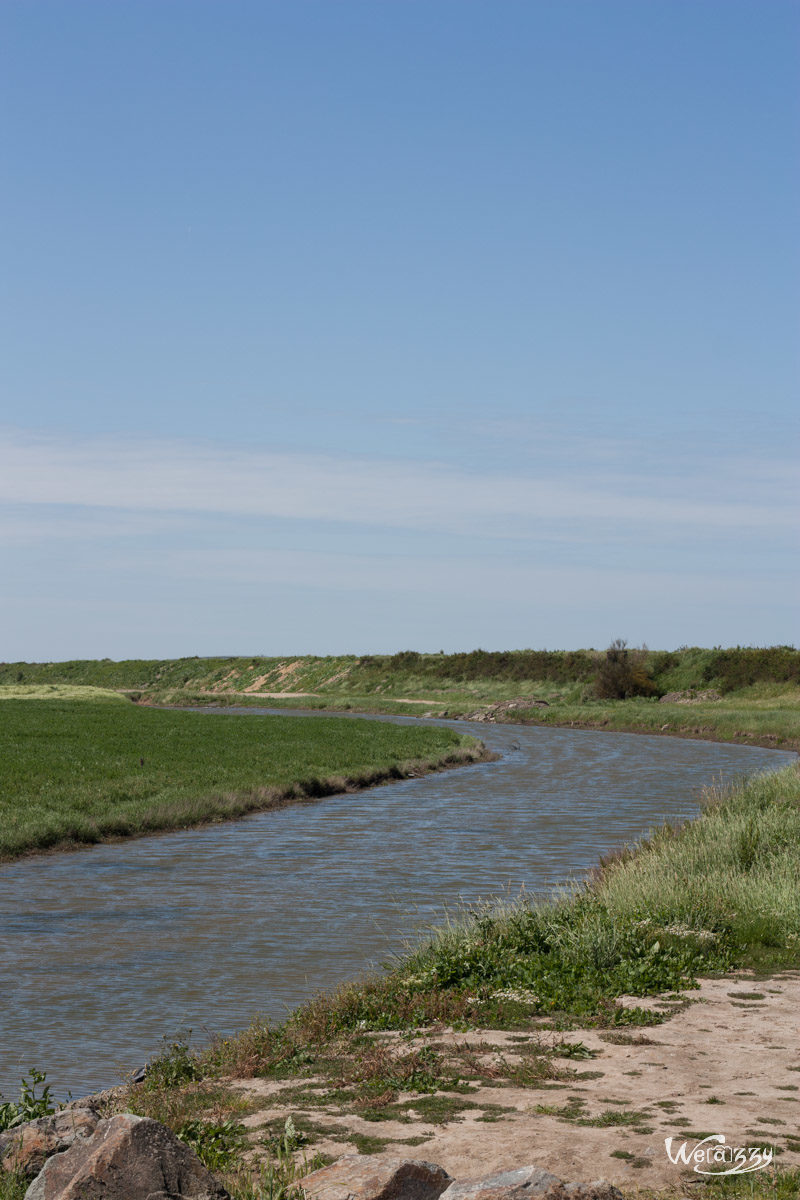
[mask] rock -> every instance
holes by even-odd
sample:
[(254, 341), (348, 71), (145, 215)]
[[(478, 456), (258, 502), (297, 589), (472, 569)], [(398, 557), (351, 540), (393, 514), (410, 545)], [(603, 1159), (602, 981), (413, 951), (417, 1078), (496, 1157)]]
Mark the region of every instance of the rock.
[(465, 715), (464, 720), (494, 723), (519, 711), (549, 708), (549, 701), (532, 697), (520, 697), (516, 699), (497, 702)]
[(230, 1200), (228, 1193), (211, 1175), (194, 1152), (164, 1126), (153, 1120), (126, 1113), (99, 1122), (90, 1138), (77, 1137), (68, 1150), (48, 1158), (41, 1172), (26, 1191), (25, 1200), (121, 1200), (177, 1200), (184, 1197), (193, 1200)]
[(476, 1180), (453, 1183), (442, 1196), (441, 1200), (623, 1200), (621, 1193), (610, 1184), (603, 1180), (590, 1183), (567, 1183), (540, 1167), (528, 1166), (518, 1169), (501, 1172)]
[(408, 1160), (386, 1155), (348, 1155), (302, 1179), (302, 1185), (308, 1200), (436, 1200), (454, 1180), (441, 1166), (422, 1161)]
[(670, 703), (687, 705), (714, 702), (722, 699), (721, 694), (714, 689), (700, 690), (688, 689), (681, 691), (668, 692), (660, 698), (660, 703)]
[(0, 1134), (0, 1165), (4, 1170), (20, 1172), (26, 1179), (33, 1179), (41, 1170), (47, 1158), (68, 1149), (77, 1138), (91, 1136), (100, 1120), (99, 1112), (93, 1107), (72, 1106), (56, 1113), (27, 1122)]

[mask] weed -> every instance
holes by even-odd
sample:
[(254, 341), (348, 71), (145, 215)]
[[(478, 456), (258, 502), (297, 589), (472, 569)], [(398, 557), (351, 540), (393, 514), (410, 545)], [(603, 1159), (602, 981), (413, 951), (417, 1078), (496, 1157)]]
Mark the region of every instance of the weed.
[(618, 1149), (610, 1152), (610, 1156), (624, 1160), (630, 1166), (635, 1169), (640, 1169), (651, 1165), (651, 1160), (645, 1157), (638, 1156), (630, 1152)]
[(585, 1100), (578, 1098), (570, 1098), (566, 1104), (560, 1106), (539, 1104), (533, 1107), (533, 1111), (541, 1115), (554, 1116), (569, 1121), (575, 1120), (580, 1114), (585, 1105)]
[(371, 1121), (393, 1120), (406, 1123), (410, 1121), (412, 1112), (427, 1124), (445, 1124), (458, 1119), (466, 1110), (482, 1110), (493, 1107), (450, 1096), (426, 1096), (412, 1100), (386, 1105), (380, 1108), (365, 1108), (358, 1113), (362, 1118)]
[(632, 1035), (621, 1031), (612, 1030), (614, 1031), (601, 1032), (599, 1036), (602, 1040), (612, 1044), (631, 1045), (660, 1045), (661, 1043), (643, 1034)]
[(8, 1172), (0, 1169), (0, 1200), (23, 1200), (31, 1181), (23, 1174), (16, 1172)]
[(277, 1157), (291, 1155), (308, 1141), (308, 1135), (296, 1127), (292, 1115), (288, 1115), (279, 1134), (265, 1139), (264, 1144), (271, 1153)]
[(512, 1107), (493, 1104), (486, 1104), (482, 1106), (483, 1110), (481, 1115), (476, 1119), (482, 1122), (489, 1123), (499, 1122), (506, 1113), (517, 1111)]
[(279, 1154), (275, 1159), (254, 1169), (244, 1165), (221, 1175), (220, 1180), (228, 1190), (232, 1200), (305, 1200), (305, 1194), (302, 1188), (302, 1177), (326, 1164), (328, 1160), (317, 1154), (310, 1160), (298, 1162), (294, 1156)]
[(594, 1127), (627, 1126), (642, 1126), (647, 1120), (646, 1114), (632, 1110), (607, 1110), (593, 1117), (581, 1117), (576, 1120), (576, 1124)]
[(159, 1056), (148, 1064), (142, 1085), (145, 1091), (152, 1091), (162, 1088), (173, 1088), (181, 1084), (200, 1079), (202, 1074), (197, 1058), (190, 1050), (189, 1045), (192, 1030), (188, 1030), (187, 1041), (179, 1040), (169, 1043), (164, 1038), (164, 1048)]
[(347, 1134), (347, 1141), (354, 1145), (358, 1153), (366, 1155), (380, 1153), (386, 1149), (386, 1147), (392, 1144), (392, 1139), (351, 1131)]
[(191, 1120), (186, 1122), (176, 1131), (179, 1138), (192, 1148), (208, 1169), (213, 1172), (225, 1169), (232, 1165), (243, 1148), (245, 1131), (243, 1126), (230, 1120), (216, 1123), (202, 1120)]
[(796, 1200), (800, 1192), (800, 1169), (782, 1171), (759, 1171), (757, 1175), (739, 1176), (731, 1176), (724, 1178), (708, 1178), (703, 1186), (702, 1195), (703, 1200)]
[(574, 1059), (587, 1059), (596, 1057), (598, 1052), (589, 1048), (582, 1042), (573, 1042), (563, 1041), (555, 1044), (552, 1048), (553, 1054), (559, 1057), (564, 1057)]
[[(55, 1107), (51, 1100), (51, 1087), (45, 1083), (46, 1075), (31, 1067), (28, 1076), (22, 1076), (19, 1100), (15, 1102), (2, 1100), (0, 1095), (0, 1132), (34, 1119), (54, 1113)], [(44, 1084), (40, 1093), (36, 1095), (36, 1088)]]
[(746, 1136), (756, 1142), (761, 1149), (770, 1149), (775, 1157), (784, 1154), (784, 1149), (772, 1141), (775, 1135), (774, 1132), (761, 1130), (746, 1130)]

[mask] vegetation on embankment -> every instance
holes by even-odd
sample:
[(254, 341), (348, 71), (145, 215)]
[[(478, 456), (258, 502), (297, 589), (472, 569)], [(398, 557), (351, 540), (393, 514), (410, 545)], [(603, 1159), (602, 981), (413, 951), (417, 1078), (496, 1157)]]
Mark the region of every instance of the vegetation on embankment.
[[(477, 1085), (543, 1088), (579, 1079), (563, 1059), (592, 1057), (576, 1038), (533, 1039), (521, 1060), (487, 1059), (471, 1049), (466, 1038), (442, 1042), (441, 1025), (469, 1029), (564, 1030), (580, 1027), (611, 1027), (610, 1040), (648, 1041), (624, 1026), (658, 1024), (664, 1013), (620, 1004), (622, 994), (641, 996), (690, 988), (700, 976), (741, 966), (767, 971), (800, 966), (800, 897), (794, 884), (800, 872), (800, 771), (794, 766), (723, 791), (710, 791), (700, 817), (678, 829), (662, 828), (640, 847), (607, 861), (577, 892), (542, 904), (523, 903), (471, 913), (451, 921), (381, 973), (313, 998), (280, 1024), (259, 1019), (241, 1033), (194, 1052), (181, 1043), (168, 1048), (141, 1085), (128, 1087), (114, 1102), (118, 1107), (154, 1116), (187, 1136), (200, 1151), (229, 1146), (226, 1183), (240, 1200), (259, 1195), (243, 1157), (245, 1131), (237, 1122), (249, 1105), (229, 1080), (256, 1076), (284, 1083), (284, 1104), (292, 1107), (292, 1131), (303, 1134), (289, 1145), (279, 1126), (261, 1151), (274, 1178), (293, 1169), (289, 1152), (302, 1143), (312, 1154), (314, 1138), (335, 1134), (351, 1141), (360, 1136), (363, 1151), (383, 1148), (385, 1138), (346, 1133), (330, 1122), (330, 1114), (350, 1114), (360, 1122), (402, 1121), (412, 1108), (427, 1125), (461, 1119), (465, 1109), (479, 1107), (466, 1098)], [(791, 1196), (800, 1174), (791, 1171), (749, 1180), (752, 1198)], [(778, 1149), (797, 1149), (795, 1137), (778, 1123), (772, 1138)], [(728, 1192), (717, 1179), (701, 1185), (713, 1196), (738, 1194), (736, 1180)], [(505, 1109), (494, 1103), (482, 1119), (497, 1120)], [(387, 1040), (388, 1030), (407, 1036)]]
[(72, 700), (91, 701), (126, 705), (130, 702), (123, 693), (89, 685), (78, 685), (51, 683), (39, 683), (37, 684), (0, 684), (0, 700)]
[[(528, 683), (549, 684), (551, 689), (593, 684), (608, 650), (518, 651), (423, 654), (407, 650), (392, 655), (271, 657), (197, 657), (166, 660), (77, 660), (54, 663), (0, 663), (0, 684), (69, 683), (155, 693), (186, 688), (199, 692), (264, 692), (384, 694), (396, 696), (439, 696), (445, 693), (501, 699), (520, 694)], [(789, 646), (763, 648), (741, 647), (714, 650), (685, 647), (673, 652), (643, 650), (638, 654), (657, 694), (684, 689), (717, 688), (724, 693), (762, 683), (800, 685), (800, 652)]]
[(524, 700), (509, 711), (500, 710), (496, 715), (490, 705), (477, 715), (479, 719), (498, 720), (625, 732), (647, 733), (731, 742), (775, 748), (800, 750), (800, 690), (776, 686), (758, 685), (752, 688), (731, 693), (716, 700), (690, 699), (671, 703), (640, 698), (611, 701), (588, 701), (579, 705), (555, 701), (546, 708), (526, 707)]
[(14, 858), (24, 853), (164, 830), (217, 820), (478, 759), (484, 753), (478, 742), (445, 729), (425, 726), (403, 727), (368, 721), (260, 716), (244, 720), (225, 715), (165, 711), (137, 706), (112, 696), (112, 700), (5, 699), (0, 709), (0, 859)]
[(800, 652), (790, 647), (714, 649), (684, 648), (673, 652), (628, 650), (617, 645), (604, 650), (487, 652), (479, 650), (463, 654), (419, 654), (411, 650), (388, 656), (207, 658), (0, 664), (0, 685), (80, 684), (125, 691), (137, 700), (160, 704), (230, 704), (462, 717), (478, 713), (488, 719), (652, 732), (800, 748)]

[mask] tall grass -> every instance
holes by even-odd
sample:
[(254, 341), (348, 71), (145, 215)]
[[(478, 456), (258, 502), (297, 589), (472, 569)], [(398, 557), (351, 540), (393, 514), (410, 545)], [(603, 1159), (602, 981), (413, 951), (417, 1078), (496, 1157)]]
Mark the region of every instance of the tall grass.
[(779, 772), (754, 777), (743, 785), (707, 790), (702, 816), (676, 832), (668, 827), (656, 833), (639, 852), (605, 869), (593, 892), (615, 921), (639, 920), (657, 926), (696, 930), (729, 939), (737, 953), (747, 953), (752, 947), (797, 948), (800, 938), (800, 776), (796, 765)]
[(700, 974), (737, 965), (776, 966), (800, 963), (800, 774), (796, 765), (722, 791), (709, 791), (701, 817), (680, 829), (664, 828), (634, 852), (624, 852), (602, 868), (576, 894), (539, 904), (522, 903), (503, 909), (472, 914), (446, 924), (397, 968), (396, 982), (424, 991), (439, 989), (478, 989), (489, 999), (493, 994), (515, 992), (533, 1012), (598, 1013), (620, 993), (644, 994), (688, 985)]

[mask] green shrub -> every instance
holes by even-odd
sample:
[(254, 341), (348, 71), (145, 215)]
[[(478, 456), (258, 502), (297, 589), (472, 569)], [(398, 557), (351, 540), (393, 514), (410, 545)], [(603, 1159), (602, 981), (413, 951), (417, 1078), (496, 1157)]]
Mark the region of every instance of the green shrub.
[(625, 639), (616, 639), (606, 651), (605, 658), (601, 661), (595, 680), (595, 692), (597, 697), (604, 700), (623, 699), (639, 696), (653, 696), (658, 692), (647, 666), (646, 649), (628, 651)]
[(724, 693), (747, 687), (760, 682), (800, 684), (800, 652), (791, 646), (776, 646), (767, 648), (741, 647), (714, 651), (704, 666), (702, 679), (706, 683), (715, 682)]
[(191, 1147), (208, 1169), (213, 1172), (226, 1169), (234, 1163), (245, 1146), (245, 1129), (240, 1123), (229, 1120), (222, 1122), (212, 1122), (198, 1119), (186, 1121), (177, 1131), (178, 1138)]
[(144, 1081), (145, 1090), (174, 1087), (180, 1084), (200, 1079), (202, 1074), (196, 1056), (190, 1051), (188, 1041), (177, 1041), (167, 1044), (165, 1039), (165, 1045), (161, 1054), (148, 1065)]

